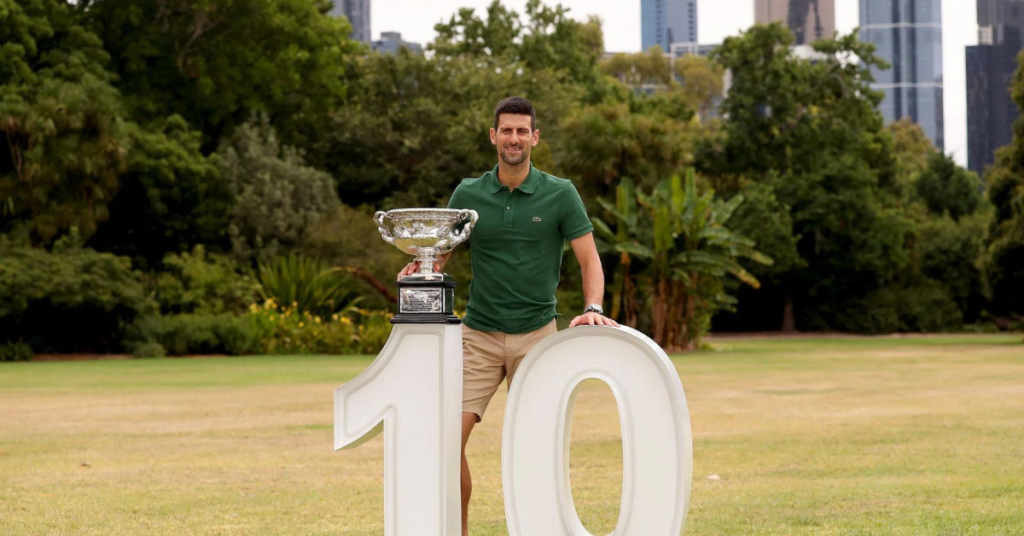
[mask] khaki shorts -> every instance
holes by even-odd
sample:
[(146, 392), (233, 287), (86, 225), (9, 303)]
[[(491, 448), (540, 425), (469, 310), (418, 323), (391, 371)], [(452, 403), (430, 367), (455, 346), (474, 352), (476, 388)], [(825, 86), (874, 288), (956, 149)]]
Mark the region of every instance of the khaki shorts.
[(548, 324), (534, 331), (521, 334), (508, 334), (501, 332), (489, 332), (479, 331), (463, 325), (463, 349), (464, 355), (463, 378), (463, 412), (476, 414), (478, 423), (502, 380), (506, 378), (509, 386), (523, 358), (535, 345), (547, 336), (557, 332), (556, 322), (553, 320)]

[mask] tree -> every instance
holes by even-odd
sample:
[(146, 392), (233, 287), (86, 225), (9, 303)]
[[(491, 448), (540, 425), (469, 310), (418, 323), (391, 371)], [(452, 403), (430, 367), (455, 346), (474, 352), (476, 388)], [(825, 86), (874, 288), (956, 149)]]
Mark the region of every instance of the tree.
[(254, 111), (268, 115), (271, 123), (292, 143), (304, 142), (304, 136), (339, 107), (346, 95), (346, 74), (354, 55), (364, 49), (349, 38), (351, 28), (345, 19), (328, 16), (328, 0), (77, 0), (77, 7), (88, 27), (101, 37), (118, 78), (117, 85), (134, 115), (142, 122), (157, 120), (178, 113), (203, 133), (206, 153), (217, 147), (221, 136), (249, 119)]
[(607, 75), (615, 78), (632, 90), (636, 94), (649, 94), (664, 97), (663, 93), (670, 93), (673, 99), (682, 102), (690, 112), (697, 111), (701, 118), (709, 118), (718, 106), (724, 86), (724, 72), (717, 64), (705, 58), (689, 55), (671, 59), (665, 56), (664, 51), (656, 45), (646, 51), (633, 54), (615, 54), (601, 63), (601, 71)]
[(338, 204), (334, 182), (330, 175), (307, 166), (298, 150), (280, 144), (273, 129), (265, 119), (243, 125), (218, 149), (220, 173), (231, 195), (235, 200), (228, 229), (233, 253), (241, 261), (265, 260), (276, 256), (282, 248), (298, 244), (312, 224), (333, 214)]
[(86, 239), (108, 215), (108, 206), (118, 188), (118, 177), (125, 166), (126, 130), (119, 94), (111, 84), (112, 76), (103, 68), (108, 58), (96, 36), (79, 26), (67, 4), (56, 0), (34, 0), (19, 2), (0, 0), (0, 110), (0, 129), (3, 133), (0, 154), (0, 232), (13, 232), (36, 244), (49, 244), (60, 234), (75, 226)]
[(559, 132), (560, 136), (555, 149), (560, 171), (578, 181), (584, 194), (590, 197), (600, 197), (606, 195), (620, 179), (628, 177), (649, 188), (692, 161), (692, 142), (694, 127), (688, 120), (667, 116), (656, 106), (646, 102), (647, 98), (639, 97), (629, 103), (609, 103), (584, 108), (564, 121)]
[(693, 109), (698, 111), (700, 118), (707, 119), (714, 114), (723, 96), (724, 86), (724, 70), (715, 62), (703, 57), (691, 55), (674, 58), (673, 67), (674, 76), (679, 80), (684, 100)]
[(615, 54), (601, 63), (601, 71), (605, 74), (613, 77), (634, 90), (655, 89), (661, 89), (666, 88), (674, 84), (671, 61), (660, 46), (655, 45), (644, 51), (632, 54), (622, 53)]
[(157, 267), (167, 253), (187, 252), (198, 244), (210, 244), (219, 249), (226, 249), (228, 220), (233, 202), (218, 170), (215, 159), (203, 156), (200, 150), (200, 133), (190, 129), (181, 116), (173, 116), (165, 120), (155, 122), (144, 128), (132, 124), (128, 130), (127, 143), (128, 148), (127, 169), (121, 177), (121, 187), (109, 205), (110, 219), (102, 223), (87, 245), (99, 250), (132, 257), (138, 266)]
[[(884, 131), (877, 107), (882, 95), (872, 90), (870, 67), (884, 65), (873, 53), (873, 45), (859, 42), (855, 34), (816, 42), (813, 47), (821, 55), (813, 61), (799, 59), (791, 52), (792, 35), (778, 23), (767, 26), (756, 25), (739, 36), (728, 38), (711, 56), (732, 74), (732, 84), (722, 107), (722, 129), (701, 140), (695, 161), (721, 192), (729, 196), (753, 183), (765, 185), (773, 199), (768, 205), (789, 215), (763, 215), (770, 224), (761, 226), (748, 220), (743, 227), (769, 256), (779, 258), (788, 271), (764, 274), (772, 292), (740, 293), (741, 307), (775, 311), (778, 326), (811, 329), (860, 329), (841, 313), (849, 299), (889, 283), (910, 260), (904, 245), (914, 228), (898, 208), (899, 195), (892, 138)], [(782, 239), (776, 234), (791, 223), (799, 259), (792, 259), (792, 240)], [(758, 302), (764, 299), (776, 300), (772, 305)]]
[(950, 156), (935, 152), (929, 157), (927, 169), (921, 173), (914, 183), (915, 196), (935, 215), (949, 214), (954, 220), (975, 213), (981, 202), (981, 189), (977, 176), (957, 165)]
[(899, 185), (901, 197), (909, 195), (918, 176), (928, 168), (929, 159), (937, 152), (934, 146), (921, 127), (909, 118), (903, 118), (887, 125), (886, 130), (891, 137), (895, 163), (896, 181)]
[[(594, 218), (595, 228), (602, 239), (601, 248), (622, 255), (626, 281), (631, 280), (638, 266), (632, 263), (633, 258), (644, 261), (646, 268), (642, 277), (648, 278), (651, 330), (654, 341), (668, 350), (683, 350), (699, 346), (701, 336), (709, 329), (711, 316), (732, 301), (723, 293), (722, 280), (728, 274), (756, 288), (760, 283), (736, 261), (742, 257), (769, 265), (772, 260), (754, 249), (754, 243), (729, 229), (726, 225), (735, 209), (744, 201), (739, 195), (726, 202), (715, 200), (713, 191), (698, 195), (694, 173), (692, 168), (687, 170), (685, 182), (677, 175), (660, 183), (649, 197), (624, 180), (615, 205), (601, 200), (602, 207), (616, 219), (617, 233), (600, 219)], [(626, 295), (622, 302), (635, 304), (639, 302)], [(626, 305), (625, 319), (635, 315)], [(631, 287), (625, 285), (622, 290), (627, 293)]]
[(557, 73), (560, 82), (578, 84), (586, 87), (591, 101), (599, 100), (606, 89), (600, 78), (598, 63), (603, 50), (603, 35), (599, 20), (593, 17), (584, 23), (575, 20), (568, 16), (569, 9), (559, 5), (548, 7), (539, 0), (527, 0), (524, 22), (518, 13), (503, 6), (496, 0), (487, 7), (487, 20), (479, 19), (472, 8), (463, 8), (446, 23), (439, 23), (434, 27), (438, 37), (428, 47), (439, 61), (458, 59), (469, 59), (495, 67), (538, 71), (549, 70)]
[(539, 168), (552, 169), (551, 140), (558, 137), (559, 123), (574, 109), (583, 92), (580, 86), (561, 83), (553, 70), (501, 69), (467, 58), (452, 58), (442, 61), (404, 52), (394, 55), (372, 54), (362, 61), (351, 83), (353, 97), (350, 104), (331, 118), (307, 153), (309, 163), (315, 167), (326, 170), (338, 179), (340, 197), (353, 207), (366, 203), (375, 206), (432, 206), (447, 198), (462, 178), (477, 176), (495, 165), (495, 153), (487, 134), (492, 124), (494, 107), (503, 98), (515, 94), (529, 98), (536, 107), (543, 142), (534, 150), (533, 161)]

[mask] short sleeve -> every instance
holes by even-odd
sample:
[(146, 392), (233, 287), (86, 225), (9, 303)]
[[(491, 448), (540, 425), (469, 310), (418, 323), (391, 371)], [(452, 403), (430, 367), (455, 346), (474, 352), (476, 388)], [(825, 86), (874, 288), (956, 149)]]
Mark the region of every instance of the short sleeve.
[(461, 209), (465, 208), (463, 197), (460, 192), (464, 183), (460, 183), (453, 192), (447, 205), (447, 208), (452, 209)]
[(587, 214), (582, 200), (575, 187), (572, 183), (568, 183), (562, 192), (560, 203), (560, 230), (563, 237), (568, 240), (573, 240), (593, 231), (594, 228)]

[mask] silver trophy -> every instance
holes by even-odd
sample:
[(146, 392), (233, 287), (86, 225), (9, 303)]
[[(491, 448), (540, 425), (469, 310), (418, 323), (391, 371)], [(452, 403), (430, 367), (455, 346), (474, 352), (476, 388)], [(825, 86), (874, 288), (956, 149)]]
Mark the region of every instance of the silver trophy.
[(434, 272), (433, 268), (438, 256), (450, 252), (454, 247), (468, 239), (478, 219), (477, 211), (465, 209), (421, 209), (417, 208), (375, 212), (374, 218), (383, 239), (408, 254), (415, 255), (414, 260), (420, 263), (419, 272), (404, 277), (399, 280), (399, 314), (391, 321), (395, 323), (440, 322), (457, 323), (458, 319), (452, 313), (454, 289), (457, 283), (447, 274)]

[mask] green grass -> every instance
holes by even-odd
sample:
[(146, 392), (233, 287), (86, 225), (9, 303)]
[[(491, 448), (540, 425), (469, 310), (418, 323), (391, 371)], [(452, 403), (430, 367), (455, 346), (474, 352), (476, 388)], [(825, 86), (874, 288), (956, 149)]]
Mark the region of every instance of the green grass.
[[(673, 357), (687, 392), (695, 440), (694, 487), (685, 533), (699, 535), (1024, 535), (1024, 349), (1019, 336), (980, 336), (772, 339), (725, 339), (713, 342), (714, 350)], [(0, 535), (382, 535), (381, 438), (350, 451), (332, 452), (332, 389), (363, 371), (371, 357), (254, 357), (0, 364)], [(618, 514), (621, 470), (621, 448), (614, 400), (604, 383), (586, 383), (575, 408), (571, 465), (574, 494), (583, 522), (595, 535), (611, 532)], [(474, 536), (505, 535), (500, 472), (500, 431), (506, 394), (499, 392), (469, 445), (475, 485), (470, 530)]]

